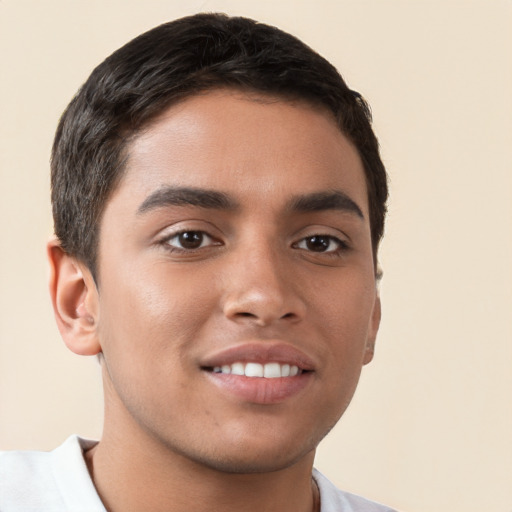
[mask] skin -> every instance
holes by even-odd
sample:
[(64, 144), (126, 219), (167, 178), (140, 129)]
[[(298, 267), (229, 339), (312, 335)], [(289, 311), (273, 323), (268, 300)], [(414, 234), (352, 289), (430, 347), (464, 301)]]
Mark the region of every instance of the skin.
[[(342, 415), (353, 396), (362, 366), (371, 360), (380, 318), (380, 304), (376, 288), (364, 170), (356, 150), (339, 129), (330, 114), (308, 104), (221, 89), (190, 98), (168, 109), (130, 143), (126, 173), (107, 204), (101, 222), (98, 287), (84, 265), (62, 252), (57, 241), (48, 244), (52, 271), (51, 290), (59, 328), (68, 346), (77, 353), (90, 355), (102, 352), (105, 399), (105, 425), (102, 440), (86, 457), (98, 492), (109, 510), (194, 510), (243, 510), (257, 510), (312, 511), (311, 471), (316, 446)], [(279, 344), (299, 350), (310, 362), (306, 385), (292, 395), (272, 403), (255, 403), (217, 386), (202, 365), (212, 354), (249, 343), (254, 345)], [(229, 208), (207, 208), (192, 204), (169, 204), (154, 193), (179, 187), (219, 192), (232, 203)], [(325, 210), (297, 211), (297, 198), (336, 190), (350, 201)], [(183, 231), (196, 233), (201, 243), (197, 248), (183, 248)], [(323, 235), (323, 245), (311, 237)]]

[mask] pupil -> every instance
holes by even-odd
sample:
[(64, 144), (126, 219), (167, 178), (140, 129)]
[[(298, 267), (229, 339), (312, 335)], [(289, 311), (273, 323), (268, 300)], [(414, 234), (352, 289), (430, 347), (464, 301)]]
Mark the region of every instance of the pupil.
[(323, 236), (313, 236), (307, 239), (306, 244), (309, 250), (317, 252), (322, 252), (326, 250), (329, 246), (329, 237)]
[(179, 239), (180, 243), (183, 248), (192, 249), (199, 248), (203, 241), (203, 236), (201, 232), (192, 231), (190, 232), (184, 232), (179, 235)]

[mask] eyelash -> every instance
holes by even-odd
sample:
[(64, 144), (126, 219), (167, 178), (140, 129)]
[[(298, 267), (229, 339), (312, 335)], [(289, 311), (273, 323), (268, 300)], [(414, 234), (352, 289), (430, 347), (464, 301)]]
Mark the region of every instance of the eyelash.
[[(208, 247), (223, 245), (217, 240), (206, 232), (201, 230), (182, 230), (167, 237), (160, 242), (165, 246), (166, 250), (173, 252), (189, 253), (190, 254)], [(345, 252), (350, 248), (347, 242), (328, 234), (317, 233), (302, 238), (291, 246), (305, 251), (311, 254), (326, 255), (326, 256), (335, 257)], [(178, 247), (172, 245), (170, 241), (180, 239), (178, 238), (186, 234), (201, 235), (200, 246), (192, 248)], [(333, 243), (337, 246), (334, 250), (318, 251), (312, 250), (307, 248), (308, 241), (315, 239), (328, 239), (328, 249)], [(205, 237), (209, 243), (204, 247)], [(301, 248), (301, 243), (307, 246)], [(182, 240), (179, 245), (183, 245)]]

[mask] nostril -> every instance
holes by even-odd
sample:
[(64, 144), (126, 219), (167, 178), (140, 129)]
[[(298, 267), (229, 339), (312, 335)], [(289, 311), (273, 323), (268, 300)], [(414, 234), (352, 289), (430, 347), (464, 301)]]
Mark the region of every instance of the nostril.
[[(260, 320), (266, 323), (270, 320), (261, 315), (261, 319), (257, 314), (243, 311), (235, 313), (235, 317), (240, 319), (245, 318), (255, 320)], [(281, 320), (293, 320), (298, 317), (294, 312), (290, 312), (285, 314), (280, 317), (276, 316), (275, 319), (279, 318)]]

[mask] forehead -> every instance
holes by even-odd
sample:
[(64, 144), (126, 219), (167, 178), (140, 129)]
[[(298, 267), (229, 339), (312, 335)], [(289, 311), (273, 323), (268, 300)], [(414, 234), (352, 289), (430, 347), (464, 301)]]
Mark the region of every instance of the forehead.
[(357, 151), (351, 142), (343, 135), (331, 113), (322, 107), (302, 101), (290, 101), (282, 98), (228, 89), (213, 91), (190, 97), (164, 111), (139, 133), (128, 145), (126, 169), (119, 188), (142, 198), (160, 187), (170, 185), (221, 189), (242, 199), (251, 197), (258, 191), (300, 194), (338, 188), (359, 196), (362, 209), (367, 210), (366, 187), (363, 168)]

